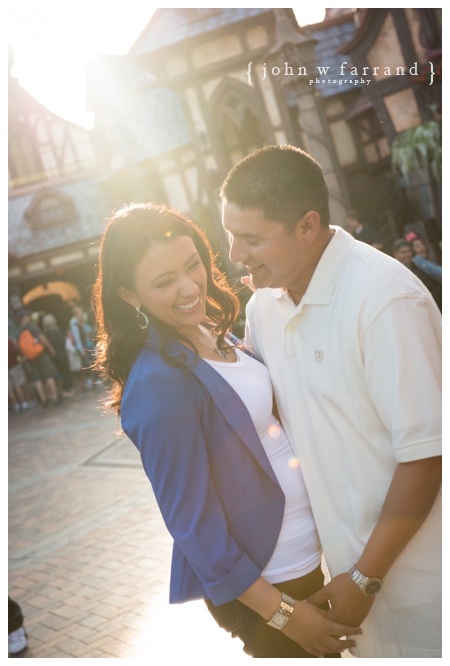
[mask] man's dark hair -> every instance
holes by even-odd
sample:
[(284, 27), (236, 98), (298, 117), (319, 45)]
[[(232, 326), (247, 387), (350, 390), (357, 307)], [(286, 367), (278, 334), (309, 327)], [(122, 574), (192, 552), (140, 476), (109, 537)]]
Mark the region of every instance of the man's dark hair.
[(223, 201), (236, 205), (239, 209), (255, 209), (262, 210), (265, 218), (270, 221), (279, 221), (291, 229), (310, 209), (320, 214), (321, 226), (327, 228), (330, 220), (328, 197), (328, 189), (320, 165), (307, 153), (293, 146), (284, 146), (267, 146), (252, 153), (240, 161), (232, 168), (224, 182), (220, 194)]

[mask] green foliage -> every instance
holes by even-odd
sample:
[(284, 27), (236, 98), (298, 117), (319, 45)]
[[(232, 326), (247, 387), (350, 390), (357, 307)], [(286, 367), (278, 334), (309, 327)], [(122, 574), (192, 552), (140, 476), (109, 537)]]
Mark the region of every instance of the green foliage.
[(408, 177), (411, 173), (420, 169), (430, 166), (433, 175), (439, 184), (442, 178), (442, 156), (441, 127), (439, 122), (433, 121), (428, 121), (416, 127), (411, 128), (403, 132), (396, 137), (392, 146), (392, 166), (399, 169), (403, 177)]

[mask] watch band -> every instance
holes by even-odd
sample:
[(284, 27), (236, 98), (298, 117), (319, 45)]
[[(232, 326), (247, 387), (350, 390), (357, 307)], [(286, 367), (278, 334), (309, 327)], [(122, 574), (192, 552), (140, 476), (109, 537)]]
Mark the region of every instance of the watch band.
[(364, 576), (357, 568), (355, 564), (348, 573), (350, 577), (358, 586), (365, 597), (373, 597), (380, 591), (383, 584), (382, 580), (378, 578)]
[(280, 630), (286, 625), (290, 618), (294, 610), (295, 600), (289, 596), (284, 593), (281, 593), (281, 601), (279, 606), (277, 610), (270, 620), (266, 623), (270, 626), (276, 629)]

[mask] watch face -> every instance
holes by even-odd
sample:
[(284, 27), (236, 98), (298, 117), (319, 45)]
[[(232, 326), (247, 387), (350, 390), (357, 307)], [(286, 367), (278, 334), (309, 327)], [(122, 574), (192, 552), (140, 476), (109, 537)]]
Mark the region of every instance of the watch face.
[(375, 580), (371, 580), (373, 581), (368, 582), (364, 589), (364, 594), (367, 596), (375, 596), (380, 590), (382, 585), (380, 581)]

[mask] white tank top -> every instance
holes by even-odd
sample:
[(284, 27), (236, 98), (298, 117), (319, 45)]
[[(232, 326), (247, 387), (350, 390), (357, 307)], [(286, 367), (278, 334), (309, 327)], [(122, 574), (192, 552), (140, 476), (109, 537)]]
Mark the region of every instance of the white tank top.
[(268, 369), (263, 364), (236, 348), (237, 363), (228, 363), (203, 359), (208, 363), (229, 383), (245, 404), (285, 497), (285, 508), (283, 520), (277, 544), (270, 560), (261, 575), (270, 583), (278, 583), (303, 576), (311, 572), (320, 564), (321, 548), (300, 466), (295, 456), (281, 424), (272, 414), (273, 400), (273, 391)]

